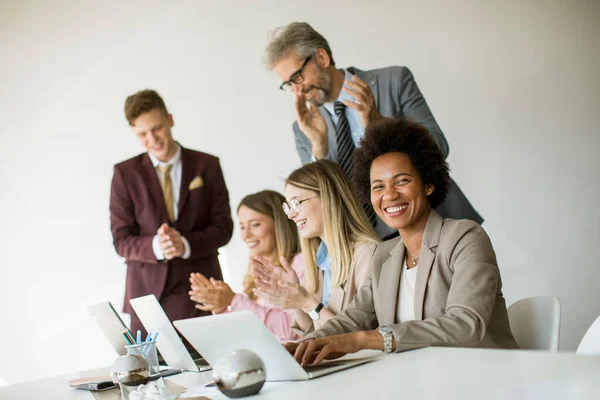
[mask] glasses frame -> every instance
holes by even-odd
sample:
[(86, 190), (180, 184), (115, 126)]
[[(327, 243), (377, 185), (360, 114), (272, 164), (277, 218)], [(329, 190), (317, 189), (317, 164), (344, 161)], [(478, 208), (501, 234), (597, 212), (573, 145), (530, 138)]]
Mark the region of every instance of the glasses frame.
[(299, 84), (304, 82), (304, 78), (302, 74), (304, 69), (308, 63), (312, 59), (312, 55), (307, 57), (302, 65), (298, 70), (291, 74), (289, 80), (284, 82), (280, 85), (279, 89), (286, 92), (292, 92), (293, 88), (292, 83)]
[(289, 202), (283, 202), (282, 207), (285, 214), (289, 217), (291, 213), (293, 210), (296, 214), (300, 213), (301, 209), (301, 204), (306, 201), (319, 197), (319, 195), (316, 195), (312, 197), (299, 200), (294, 199), (290, 200), (291, 205), (287, 203)]

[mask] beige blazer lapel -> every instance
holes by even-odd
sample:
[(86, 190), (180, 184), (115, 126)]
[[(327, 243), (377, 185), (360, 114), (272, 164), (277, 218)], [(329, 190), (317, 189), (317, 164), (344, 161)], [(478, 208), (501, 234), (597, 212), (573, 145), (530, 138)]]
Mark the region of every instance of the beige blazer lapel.
[(432, 210), (429, 215), (423, 235), (421, 251), (419, 257), (419, 265), (417, 268), (417, 274), (415, 286), (415, 294), (414, 307), (415, 319), (419, 321), (423, 320), (423, 312), (425, 296), (430, 273), (434, 262), (443, 220), (436, 212)]
[(380, 276), (378, 302), (382, 310), (378, 316), (380, 326), (394, 324), (397, 305), (402, 268), (402, 263), (404, 259), (405, 247), (401, 240), (398, 243), (390, 252), (391, 257), (386, 260), (383, 264)]

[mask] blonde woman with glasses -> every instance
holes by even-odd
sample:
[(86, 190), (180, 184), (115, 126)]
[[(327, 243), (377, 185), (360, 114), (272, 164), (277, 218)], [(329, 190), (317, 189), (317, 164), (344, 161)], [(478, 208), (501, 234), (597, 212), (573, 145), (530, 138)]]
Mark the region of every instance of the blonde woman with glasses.
[(258, 287), (254, 291), (260, 299), (284, 309), (294, 309), (294, 327), (302, 336), (321, 327), (324, 323), (349, 305), (370, 270), (371, 258), (379, 240), (358, 200), (355, 196), (353, 186), (339, 165), (327, 160), (319, 160), (295, 170), (286, 180), (286, 200), (282, 209), (298, 228), (304, 262), (304, 285), (302, 286), (287, 263), (282, 263), (283, 268), (278, 268), (265, 258), (255, 256), (254, 270)]

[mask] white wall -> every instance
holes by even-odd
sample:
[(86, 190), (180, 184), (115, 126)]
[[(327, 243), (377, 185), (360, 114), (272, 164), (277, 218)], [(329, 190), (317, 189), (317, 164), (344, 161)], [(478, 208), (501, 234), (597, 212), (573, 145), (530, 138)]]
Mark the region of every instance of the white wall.
[[(124, 97), (142, 88), (155, 88), (163, 95), (176, 120), (175, 135), (183, 145), (220, 156), (234, 208), (245, 194), (268, 188), (282, 190), (282, 180), (298, 163), (290, 127), (293, 118), (292, 97), (277, 90), (279, 81), (262, 66), (260, 59), (269, 29), (296, 20), (307, 20), (328, 38), (339, 66), (354, 65), (363, 69), (392, 65), (409, 65), (451, 145), (452, 174), (483, 216), (498, 253), (508, 303), (530, 295), (555, 294), (563, 301), (562, 350), (573, 350), (594, 317), (600, 313), (600, 293), (595, 289), (600, 278), (596, 252), (599, 242), (600, 215), (596, 208), (599, 191), (600, 116), (598, 1), (425, 2), (269, 1), (159, 2), (0, 1), (0, 209), (2, 213), (0, 277), (0, 377), (9, 383), (109, 364), (115, 358), (86, 315), (84, 305), (107, 300), (121, 307), (125, 268), (113, 248), (109, 228), (108, 198), (113, 164), (141, 151), (122, 114)], [(229, 277), (237, 287), (245, 268), (246, 251), (237, 233), (222, 253)]]

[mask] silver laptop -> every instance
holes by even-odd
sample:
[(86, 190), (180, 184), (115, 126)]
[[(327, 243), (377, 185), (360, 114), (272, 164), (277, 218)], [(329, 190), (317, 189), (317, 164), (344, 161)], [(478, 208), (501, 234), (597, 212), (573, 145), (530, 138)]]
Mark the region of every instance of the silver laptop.
[(104, 302), (86, 307), (89, 314), (110, 344), (119, 355), (125, 355), (127, 352), (125, 348), (126, 343), (122, 333), (128, 329), (110, 302)]
[(213, 368), (202, 358), (194, 360), (186, 348), (167, 316), (160, 304), (154, 295), (148, 295), (138, 298), (130, 299), (130, 303), (144, 327), (148, 331), (159, 332), (156, 343), (157, 348), (169, 368), (195, 372), (206, 371)]
[(173, 323), (185, 338), (204, 356), (211, 365), (215, 364), (218, 359), (238, 349), (248, 349), (259, 355), (265, 364), (267, 375), (267, 381), (307, 380), (376, 360), (382, 352), (367, 352), (370, 356), (358, 358), (356, 354), (347, 356), (346, 359), (326, 361), (318, 365), (302, 368), (276, 338), (251, 311), (240, 311), (231, 313), (174, 321)]

